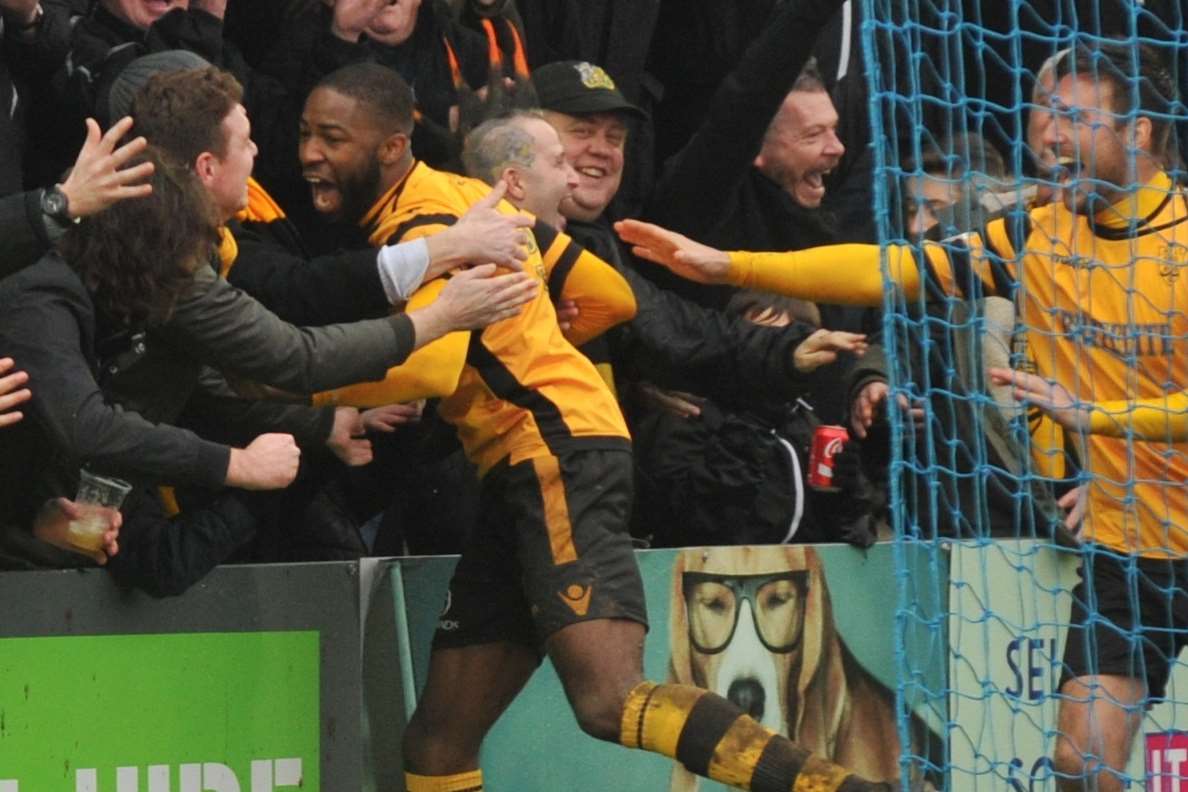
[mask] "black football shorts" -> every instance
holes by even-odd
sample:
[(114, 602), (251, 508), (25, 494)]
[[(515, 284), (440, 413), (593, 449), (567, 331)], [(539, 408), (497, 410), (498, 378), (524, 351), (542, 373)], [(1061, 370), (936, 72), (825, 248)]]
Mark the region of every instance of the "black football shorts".
[(592, 619), (625, 619), (647, 624), (642, 582), (628, 531), (633, 492), (632, 454), (623, 450), (583, 450), (532, 459), (513, 465), (503, 463), (490, 470), (482, 482), (479, 522), (463, 550), (434, 639), (433, 648), (451, 648), (506, 641), (524, 644), (543, 654), (543, 643), (556, 631), (571, 624)]

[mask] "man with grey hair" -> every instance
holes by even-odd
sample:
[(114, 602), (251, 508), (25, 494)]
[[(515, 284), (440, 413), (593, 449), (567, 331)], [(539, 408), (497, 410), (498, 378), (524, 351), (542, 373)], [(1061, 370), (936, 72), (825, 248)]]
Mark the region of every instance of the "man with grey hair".
[[(695, 304), (654, 285), (612, 251), (609, 261), (627, 280), (639, 307), (635, 317), (621, 328), (613, 328), (606, 336), (610, 348), (582, 349), (594, 362), (612, 362), (617, 376), (636, 374), (665, 386), (691, 388), (716, 395), (794, 392), (804, 387), (804, 378), (798, 371), (803, 356), (826, 345), (835, 335), (820, 330), (811, 343), (803, 343), (812, 330), (805, 324), (782, 328), (762, 327)], [(589, 224), (563, 215), (578, 181), (555, 128), (538, 113), (523, 111), (476, 126), (466, 139), (462, 155), (468, 174), (493, 185), (502, 179), (507, 185), (506, 199), (547, 223), (561, 228), (568, 222), (576, 242), (584, 243), (582, 232)]]
[(506, 199), (517, 207), (530, 212), (539, 219), (559, 229), (564, 229), (566, 221), (560, 210), (561, 203), (570, 196), (578, 183), (577, 173), (567, 160), (558, 134), (539, 111), (518, 111), (506, 117), (489, 120), (476, 127), (466, 138), (462, 156), (467, 173), (493, 185), (502, 180), (507, 184)]

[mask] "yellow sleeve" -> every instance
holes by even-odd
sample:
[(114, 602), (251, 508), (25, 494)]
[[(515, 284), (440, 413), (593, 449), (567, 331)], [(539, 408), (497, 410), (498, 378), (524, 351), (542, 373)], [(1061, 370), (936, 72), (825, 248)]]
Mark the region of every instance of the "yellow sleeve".
[[(727, 279), (730, 284), (823, 303), (874, 306), (882, 304), (885, 288), (878, 246), (866, 244), (840, 244), (787, 252), (769, 253), (731, 252)], [(1001, 254), (986, 247), (980, 234), (971, 232), (942, 242), (924, 242), (923, 249), (925, 255), (924, 268), (927, 282), (945, 295), (971, 298), (998, 293), (1009, 298), (1010, 292), (1002, 293), (1013, 277), (1013, 267), (1000, 263)], [(925, 280), (912, 247), (907, 245), (887, 245), (887, 270), (891, 281), (910, 299), (919, 299)]]
[[(314, 405), (339, 405), (367, 408), (428, 398), (443, 397), (452, 394), (457, 387), (465, 362), (470, 339), (469, 331), (455, 331), (423, 346), (411, 354), (403, 364), (389, 369), (384, 379), (377, 382), (364, 382), (316, 394), (311, 398)], [(413, 310), (432, 304), (446, 284), (446, 279), (439, 278), (424, 286), (411, 296), (406, 310)]]
[(1181, 442), (1188, 441), (1188, 392), (1182, 391), (1167, 396), (1133, 401), (1122, 400), (1095, 403), (1092, 408), (1089, 433), (1117, 437), (1133, 436), (1136, 440)]
[[(731, 284), (745, 288), (774, 292), (792, 297), (833, 304), (866, 305), (882, 305), (884, 286), (880, 262), (880, 248), (876, 245), (844, 244), (824, 246), (798, 251), (770, 253), (731, 252), (728, 279)], [(904, 290), (909, 298), (918, 296), (920, 285), (919, 270), (909, 247), (888, 246), (889, 271), (892, 277)]]
[(542, 252), (542, 261), (551, 298), (555, 305), (564, 300), (572, 300), (578, 305), (579, 314), (565, 334), (570, 343), (579, 346), (595, 338), (614, 326), (633, 318), (638, 310), (630, 284), (612, 266), (580, 246), (565, 234), (554, 231), (551, 239), (542, 239), (543, 234), (534, 229)]

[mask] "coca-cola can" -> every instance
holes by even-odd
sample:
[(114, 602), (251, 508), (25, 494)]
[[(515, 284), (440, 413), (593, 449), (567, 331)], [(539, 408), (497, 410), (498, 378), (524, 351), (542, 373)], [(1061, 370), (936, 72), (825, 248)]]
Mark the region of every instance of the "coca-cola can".
[(849, 438), (848, 430), (843, 426), (823, 425), (816, 428), (810, 453), (808, 483), (812, 488), (823, 491), (838, 491), (840, 488), (834, 484), (834, 459)]

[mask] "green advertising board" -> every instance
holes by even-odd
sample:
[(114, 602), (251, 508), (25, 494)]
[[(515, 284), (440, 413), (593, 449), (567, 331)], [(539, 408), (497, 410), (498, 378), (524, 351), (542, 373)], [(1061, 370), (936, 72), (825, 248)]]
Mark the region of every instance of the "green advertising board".
[(0, 639), (0, 792), (169, 792), (266, 792), (287, 789), (319, 790), (319, 633), (312, 631), (38, 637)]
[[(265, 792), (298, 789), (326, 792), (358, 792), (365, 787), (362, 691), (362, 592), (369, 589), (374, 564), (328, 563), (295, 565), (233, 566), (217, 569), (180, 597), (154, 598), (118, 587), (103, 570), (0, 573), (0, 792)], [(384, 658), (387, 669), (398, 664)]]

